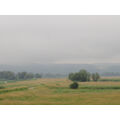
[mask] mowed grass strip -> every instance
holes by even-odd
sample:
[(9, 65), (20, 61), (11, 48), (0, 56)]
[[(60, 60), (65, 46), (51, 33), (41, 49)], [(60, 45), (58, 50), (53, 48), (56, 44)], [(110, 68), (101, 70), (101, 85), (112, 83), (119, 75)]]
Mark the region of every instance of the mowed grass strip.
[(100, 79), (99, 81), (103, 82), (106, 81), (116, 82), (120, 82), (120, 79)]
[(6, 89), (0, 90), (0, 94), (11, 92), (22, 91), (23, 91), (28, 89), (28, 87), (21, 87), (23, 88), (18, 88), (10, 89)]
[(103, 77), (98, 81), (105, 82), (103, 81), (107, 82), (106, 81), (116, 82), (120, 82), (120, 76), (115, 76), (117, 77)]
[(80, 89), (120, 89), (120, 86), (80, 86)]

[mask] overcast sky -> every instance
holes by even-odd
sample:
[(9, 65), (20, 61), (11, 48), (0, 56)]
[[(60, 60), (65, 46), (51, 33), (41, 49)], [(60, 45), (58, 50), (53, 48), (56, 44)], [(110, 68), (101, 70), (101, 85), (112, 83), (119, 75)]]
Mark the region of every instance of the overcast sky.
[(0, 16), (0, 64), (31, 64), (38, 63), (42, 64), (51, 63), (75, 63), (73, 64), (82, 63), (116, 63), (120, 62), (120, 16)]

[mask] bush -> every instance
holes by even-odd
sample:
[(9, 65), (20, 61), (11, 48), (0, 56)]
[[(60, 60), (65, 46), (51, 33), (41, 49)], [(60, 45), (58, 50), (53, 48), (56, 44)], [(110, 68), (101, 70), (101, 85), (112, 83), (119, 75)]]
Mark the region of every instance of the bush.
[(73, 82), (75, 83), (70, 84), (70, 88), (75, 89), (77, 89), (79, 85), (77, 82)]
[(0, 89), (4, 89), (5, 87), (4, 86), (0, 86)]

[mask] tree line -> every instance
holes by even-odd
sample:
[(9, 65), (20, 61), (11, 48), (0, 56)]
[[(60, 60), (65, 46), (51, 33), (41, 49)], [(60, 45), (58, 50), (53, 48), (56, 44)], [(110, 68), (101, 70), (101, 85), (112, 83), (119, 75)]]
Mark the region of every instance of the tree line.
[(89, 72), (83, 69), (78, 72), (74, 73), (70, 73), (68, 77), (70, 80), (77, 82), (86, 82), (91, 80), (96, 81), (98, 81), (100, 79), (100, 75), (96, 72), (97, 73), (92, 73), (92, 74)]
[(16, 73), (11, 71), (0, 71), (0, 79), (5, 80), (23, 80), (36, 78), (40, 78), (43, 76), (41, 74), (37, 73), (36, 74), (32, 73), (24, 72), (20, 72)]

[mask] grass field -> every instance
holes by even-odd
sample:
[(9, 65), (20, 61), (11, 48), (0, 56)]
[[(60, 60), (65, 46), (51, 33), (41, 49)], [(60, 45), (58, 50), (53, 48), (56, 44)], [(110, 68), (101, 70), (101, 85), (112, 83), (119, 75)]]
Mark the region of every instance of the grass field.
[(70, 89), (69, 86), (69, 84), (73, 83), (69, 80), (65, 79), (43, 79), (33, 80), (17, 81), (13, 81), (5, 82), (1, 81), (0, 84), (1, 88), (0, 86), (0, 104), (3, 105), (120, 105), (120, 77), (116, 78), (102, 78), (101, 81), (97, 82), (80, 82), (79, 84), (79, 88), (77, 89)]

